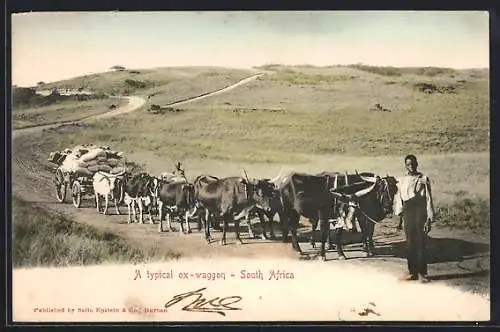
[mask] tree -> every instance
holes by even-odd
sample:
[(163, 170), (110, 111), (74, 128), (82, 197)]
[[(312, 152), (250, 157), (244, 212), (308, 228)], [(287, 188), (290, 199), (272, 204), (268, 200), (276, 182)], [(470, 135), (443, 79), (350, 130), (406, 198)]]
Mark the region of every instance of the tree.
[(18, 87), (13, 89), (12, 94), (12, 104), (14, 108), (16, 108), (22, 106), (27, 106), (31, 104), (37, 97), (35, 90), (36, 89), (30, 88)]

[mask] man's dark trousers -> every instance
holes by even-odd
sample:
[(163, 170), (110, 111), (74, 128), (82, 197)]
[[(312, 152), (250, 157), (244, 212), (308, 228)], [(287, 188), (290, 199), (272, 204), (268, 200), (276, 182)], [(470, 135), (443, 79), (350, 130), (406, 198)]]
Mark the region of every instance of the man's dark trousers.
[(406, 243), (408, 267), (409, 273), (416, 276), (418, 274), (427, 275), (426, 244), (427, 235), (424, 231), (424, 227), (427, 217), (425, 197), (419, 197), (417, 196), (403, 203), (403, 216), (406, 239)]

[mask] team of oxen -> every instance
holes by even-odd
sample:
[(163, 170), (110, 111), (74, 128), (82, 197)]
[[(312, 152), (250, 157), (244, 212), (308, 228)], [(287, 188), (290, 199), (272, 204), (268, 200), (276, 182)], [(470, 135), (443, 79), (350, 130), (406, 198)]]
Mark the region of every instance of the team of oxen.
[[(397, 192), (396, 179), (391, 176), (380, 177), (372, 173), (323, 172), (315, 175), (292, 172), (280, 174), (275, 179), (250, 179), (244, 169), (242, 176), (221, 178), (208, 175), (200, 175), (190, 182), (183, 176), (177, 176), (171, 173), (157, 177), (144, 173), (133, 175), (125, 173), (121, 176), (113, 176), (97, 173), (94, 177), (94, 190), (99, 213), (99, 196), (104, 196), (105, 204), (103, 214), (107, 213), (109, 198), (114, 201), (117, 214), (120, 214), (117, 199), (121, 188), (124, 193), (124, 201), (128, 208), (128, 223), (137, 222), (144, 223), (144, 211), (148, 211), (150, 224), (154, 224), (153, 215), (157, 215), (159, 219), (158, 228), (160, 232), (173, 230), (172, 221), (179, 220), (182, 232), (191, 233), (189, 220), (197, 218), (199, 229), (204, 231), (207, 242), (211, 242), (210, 228), (219, 228), (222, 221), (222, 245), (226, 244), (226, 235), (228, 224), (234, 222), (237, 241), (241, 243), (239, 226), (241, 220), (245, 219), (249, 229), (250, 236), (254, 237), (251, 220), (254, 216), (258, 216), (263, 227), (263, 238), (268, 238), (266, 228), (270, 230), (270, 237), (274, 239), (273, 218), (277, 213), (279, 217), (283, 242), (288, 242), (290, 232), (292, 247), (301, 253), (297, 232), (301, 215), (312, 222), (311, 244), (315, 248), (314, 231), (319, 223), (321, 243), (320, 256), (325, 259), (325, 246), (327, 241), (331, 250), (335, 244), (339, 258), (345, 258), (341, 243), (343, 231), (355, 228), (361, 233), (363, 249), (369, 257), (374, 254), (373, 236), (375, 224), (392, 214), (394, 196)], [(330, 221), (341, 221), (339, 226), (330, 233)], [(136, 213), (136, 204), (139, 209), (139, 219)], [(163, 227), (166, 218), (166, 229)]]

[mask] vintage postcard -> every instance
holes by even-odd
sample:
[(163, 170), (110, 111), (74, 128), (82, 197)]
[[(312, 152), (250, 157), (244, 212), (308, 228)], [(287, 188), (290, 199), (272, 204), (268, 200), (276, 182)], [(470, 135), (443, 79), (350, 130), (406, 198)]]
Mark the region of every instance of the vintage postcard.
[(182, 322), (447, 321), (486, 321), (490, 320), (489, 13), (476, 11), (435, 11), (117, 12), (33, 12), (12, 14), (12, 306), (14, 322)]

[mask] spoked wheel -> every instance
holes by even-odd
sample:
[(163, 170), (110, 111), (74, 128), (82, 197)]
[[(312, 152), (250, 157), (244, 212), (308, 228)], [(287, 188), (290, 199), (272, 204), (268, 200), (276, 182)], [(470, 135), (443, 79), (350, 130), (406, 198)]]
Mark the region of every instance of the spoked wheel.
[(82, 195), (81, 190), (81, 186), (79, 182), (77, 181), (76, 180), (73, 184), (72, 189), (72, 197), (73, 205), (77, 208), (79, 208), (81, 205), (81, 199)]
[(62, 171), (58, 168), (56, 171), (55, 177), (56, 193), (57, 200), (62, 203), (65, 200), (66, 196), (67, 188), (67, 184), (64, 178)]

